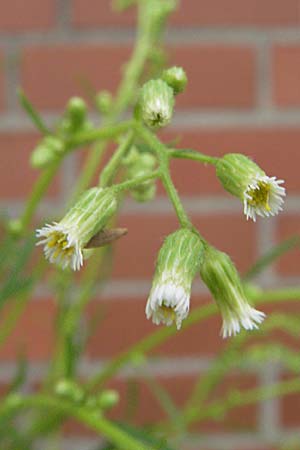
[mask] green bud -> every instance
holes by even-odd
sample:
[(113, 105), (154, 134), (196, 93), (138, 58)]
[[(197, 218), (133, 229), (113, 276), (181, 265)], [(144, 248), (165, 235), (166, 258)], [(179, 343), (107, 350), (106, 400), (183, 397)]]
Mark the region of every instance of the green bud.
[(98, 397), (97, 402), (100, 408), (105, 410), (110, 409), (116, 405), (119, 401), (119, 394), (117, 391), (113, 390), (104, 390)]
[(117, 209), (117, 199), (113, 190), (109, 188), (105, 189), (94, 187), (83, 193), (77, 202), (60, 222), (47, 225), (37, 231), (37, 236), (42, 240), (38, 243), (44, 245), (44, 252), (46, 257), (51, 263), (55, 263), (64, 268), (70, 267), (74, 270), (79, 270), (83, 263), (83, 251), (85, 247), (98, 232), (103, 229)]
[[(127, 175), (128, 179), (146, 175), (152, 172), (157, 162), (156, 158), (152, 154), (148, 152), (140, 153), (134, 145), (129, 153), (129, 154), (123, 164), (127, 167)], [(141, 184), (135, 188), (130, 191), (134, 199), (139, 202), (144, 202), (152, 200), (155, 196), (156, 190), (156, 184), (155, 180), (151, 180)]]
[(63, 142), (58, 138), (54, 136), (46, 136), (38, 145), (33, 151), (30, 158), (30, 162), (32, 167), (37, 168), (45, 168), (47, 167), (56, 160), (63, 154), (65, 150), (65, 146)]
[(257, 215), (264, 217), (278, 214), (282, 207), (284, 201), (282, 197), (285, 197), (285, 189), (279, 185), (283, 183), (283, 180), (277, 180), (276, 177), (268, 177), (260, 167), (250, 159), (241, 154), (228, 154), (219, 159), (216, 165), (216, 172), (217, 176), (224, 188), (226, 190), (241, 200), (244, 206), (244, 213), (247, 218), (251, 218), (255, 221)]
[(141, 117), (145, 124), (151, 128), (160, 128), (165, 126), (170, 123), (172, 117), (174, 105), (174, 97), (173, 90), (162, 80), (149, 80), (142, 88), (140, 94), (139, 104), (141, 112)]
[(55, 389), (55, 393), (60, 396), (64, 397), (76, 403), (80, 403), (82, 402), (84, 398), (84, 394), (83, 390), (78, 384), (73, 381), (65, 379), (61, 380), (56, 384)]
[(220, 310), (223, 319), (222, 334), (224, 338), (239, 333), (242, 326), (247, 330), (257, 329), (260, 323), (264, 320), (265, 314), (252, 308), (247, 301), (239, 275), (233, 263), (228, 255), (207, 244), (201, 260), (200, 272), (202, 279), (212, 294)]
[(148, 300), (146, 308), (146, 314), (148, 319), (152, 316), (152, 321), (156, 324), (164, 323), (169, 327), (175, 320), (178, 330), (181, 326), (181, 322), (188, 316), (192, 282), (200, 266), (201, 254), (203, 250), (203, 245), (199, 236), (193, 232), (187, 229), (181, 229), (167, 237), (159, 253), (151, 291)]
[(66, 112), (67, 119), (68, 117), (70, 121), (70, 127), (72, 131), (76, 131), (83, 127), (84, 124), (86, 120), (87, 111), (87, 107), (85, 102), (82, 98), (78, 97), (74, 97), (69, 100), (67, 107)]
[(102, 114), (106, 115), (110, 110), (112, 106), (113, 99), (112, 94), (108, 91), (105, 90), (101, 91), (96, 95), (95, 102), (98, 109)]
[(7, 229), (10, 234), (15, 237), (19, 237), (22, 234), (23, 230), (23, 224), (21, 220), (19, 219), (12, 219), (14, 220), (10, 220), (7, 225)]
[(185, 72), (182, 67), (181, 67), (174, 66), (164, 71), (162, 75), (162, 79), (173, 89), (175, 95), (176, 95), (184, 91), (187, 84), (187, 77)]

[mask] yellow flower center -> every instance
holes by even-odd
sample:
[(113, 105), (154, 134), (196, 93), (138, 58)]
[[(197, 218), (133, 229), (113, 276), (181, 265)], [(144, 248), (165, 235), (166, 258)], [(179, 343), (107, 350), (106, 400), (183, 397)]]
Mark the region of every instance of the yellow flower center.
[(263, 181), (259, 181), (258, 183), (258, 187), (255, 189), (251, 189), (248, 193), (251, 198), (252, 199), (248, 199), (248, 203), (252, 206), (257, 207), (263, 207), (268, 211), (272, 210), (271, 209), (269, 204), (270, 190), (270, 184)]
[(64, 233), (59, 231), (54, 231), (51, 235), (51, 237), (47, 243), (48, 248), (55, 248), (55, 250), (52, 257), (56, 258), (62, 254), (62, 252), (64, 257), (70, 257), (74, 250), (73, 247), (68, 247), (68, 242)]
[(161, 312), (162, 312), (165, 319), (172, 319), (170, 320), (174, 321), (176, 317), (176, 314), (173, 308), (169, 306), (162, 304), (162, 306), (160, 308)]

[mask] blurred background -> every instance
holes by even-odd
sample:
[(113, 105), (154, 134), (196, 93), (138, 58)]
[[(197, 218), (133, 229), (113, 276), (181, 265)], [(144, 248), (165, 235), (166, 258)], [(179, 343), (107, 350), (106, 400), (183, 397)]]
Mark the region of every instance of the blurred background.
[[(171, 63), (184, 66), (189, 82), (186, 92), (178, 97), (175, 118), (163, 135), (165, 139), (177, 139), (179, 147), (189, 147), (216, 156), (229, 152), (241, 152), (253, 157), (268, 174), (285, 180), (288, 196), (283, 214), (271, 220), (259, 220), (256, 224), (245, 221), (240, 203), (225, 193), (219, 185), (212, 168), (188, 161), (173, 162), (173, 176), (186, 208), (203, 235), (219, 248), (230, 254), (241, 272), (245, 272), (255, 260), (277, 242), (300, 231), (300, 0), (181, 0), (178, 12), (172, 16), (165, 41)], [(17, 102), (16, 89), (20, 85), (50, 126), (55, 122), (70, 96), (78, 95), (88, 99), (99, 89), (115, 90), (134, 39), (134, 11), (116, 14), (111, 11), (109, 0), (0, 0), (0, 95), (1, 209), (12, 217), (17, 217), (38, 173), (29, 167), (28, 158), (39, 137)], [(127, 200), (118, 223), (129, 228), (129, 234), (115, 245), (112, 279), (89, 306), (87, 316), (92, 317), (100, 307), (105, 319), (98, 327), (90, 342), (80, 369), (83, 377), (92, 373), (103, 362), (155, 329), (146, 319), (144, 309), (153, 273), (156, 255), (164, 236), (176, 228), (177, 223), (168, 200), (160, 188), (158, 197), (145, 206)], [(201, 441), (190, 442), (184, 450), (273, 450), (272, 442), (283, 444), (300, 431), (300, 394), (264, 401), (256, 406), (239, 409), (220, 422), (207, 423), (193, 430), (201, 434)], [(217, 317), (177, 335), (153, 353), (146, 371), (164, 385), (179, 405), (184, 401), (196, 377), (206, 370), (223, 343), (219, 335), (221, 320)], [(30, 360), (28, 381), (24, 390), (31, 390), (44, 375), (53, 346), (55, 306), (48, 289), (40, 285), (12, 335), (0, 352), (0, 389), (5, 387), (14, 372), (16, 358), (22, 351)], [(159, 405), (135, 370), (120, 374), (114, 385), (133, 400), (127, 404), (127, 413), (136, 423), (146, 423), (161, 416)], [(83, 152), (78, 152), (67, 159), (39, 211), (40, 217), (59, 216), (84, 160)], [(266, 287), (291, 286), (300, 281), (300, 251), (294, 250), (260, 276), (259, 282)], [(277, 367), (267, 365), (256, 370), (234, 374), (226, 383), (240, 387), (268, 384), (285, 376)], [(96, 437), (71, 421), (65, 429), (64, 449), (88, 449)], [(209, 299), (200, 283), (195, 283), (191, 308)], [(122, 403), (116, 415), (124, 413)], [(300, 306), (284, 304), (292, 310)]]

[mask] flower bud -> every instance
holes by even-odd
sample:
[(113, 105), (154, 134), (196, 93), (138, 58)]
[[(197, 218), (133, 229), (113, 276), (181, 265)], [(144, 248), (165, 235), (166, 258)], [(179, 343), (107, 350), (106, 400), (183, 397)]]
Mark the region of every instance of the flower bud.
[(69, 100), (66, 111), (66, 116), (69, 118), (70, 122), (70, 127), (72, 131), (76, 131), (83, 127), (84, 124), (86, 120), (87, 111), (87, 107), (85, 102), (82, 98), (78, 97), (74, 97)]
[(182, 67), (181, 67), (174, 66), (164, 71), (162, 75), (162, 79), (173, 89), (175, 95), (176, 95), (184, 91), (187, 84), (187, 77), (185, 72)]
[(96, 95), (95, 102), (98, 109), (102, 114), (107, 114), (110, 110), (112, 105), (113, 99), (112, 94), (108, 91), (105, 90), (101, 91)]
[[(142, 153), (138, 151), (134, 146), (130, 152), (128, 156), (124, 162), (124, 165), (127, 166), (127, 177), (130, 179), (146, 175), (152, 172), (156, 164), (156, 159), (151, 153), (147, 152)], [(154, 180), (150, 180), (141, 184), (130, 191), (134, 199), (139, 202), (151, 201), (154, 197), (156, 192), (156, 183)]]
[(55, 161), (58, 157), (64, 153), (65, 149), (64, 143), (58, 138), (54, 136), (46, 136), (38, 145), (33, 151), (30, 158), (30, 162), (32, 167), (37, 168), (45, 168)]
[(174, 97), (173, 90), (162, 80), (149, 80), (142, 88), (140, 94), (140, 99), (139, 104), (141, 112), (141, 117), (145, 124), (151, 128), (160, 128), (165, 126), (170, 123), (172, 117), (174, 104)]
[(180, 229), (167, 237), (159, 253), (151, 291), (148, 300), (146, 307), (146, 315), (148, 319), (152, 317), (153, 323), (158, 324), (163, 323), (169, 326), (175, 321), (178, 330), (180, 329), (182, 321), (187, 317), (189, 310), (191, 287), (195, 274), (199, 271), (201, 255), (203, 249), (203, 245), (199, 236), (187, 229)]
[(262, 169), (250, 159), (241, 154), (226, 154), (223, 158), (219, 159), (216, 165), (216, 174), (224, 188), (229, 192), (240, 199), (243, 203), (244, 207), (244, 213), (248, 219), (249, 217), (256, 222), (256, 215), (263, 217), (273, 216), (279, 213), (282, 209), (285, 193), (285, 189), (279, 185), (285, 181), (276, 179), (276, 177), (268, 177)]
[(64, 379), (65, 380), (61, 380), (56, 384), (55, 389), (56, 394), (60, 396), (64, 397), (75, 402), (75, 403), (79, 403), (83, 401), (84, 397), (84, 393), (81, 387), (76, 383), (70, 380)]
[(79, 270), (83, 263), (83, 250), (90, 241), (93, 236), (103, 229), (112, 215), (116, 212), (117, 206), (117, 200), (113, 191), (114, 190), (95, 187), (84, 192), (77, 202), (60, 222), (47, 225), (37, 231), (37, 237), (41, 238), (37, 245), (44, 245), (44, 250), (45, 256), (51, 263), (55, 263), (64, 268), (70, 267), (74, 270)]
[(98, 395), (97, 403), (100, 408), (105, 410), (110, 409), (116, 405), (119, 401), (119, 394), (118, 392), (114, 390), (109, 389), (100, 393), (99, 397)]
[(220, 310), (223, 319), (222, 334), (223, 338), (234, 335), (240, 332), (241, 326), (247, 330), (257, 329), (259, 324), (264, 320), (265, 314), (251, 307), (246, 298), (240, 278), (236, 268), (228, 255), (207, 244), (201, 258), (200, 272), (202, 279), (212, 294)]

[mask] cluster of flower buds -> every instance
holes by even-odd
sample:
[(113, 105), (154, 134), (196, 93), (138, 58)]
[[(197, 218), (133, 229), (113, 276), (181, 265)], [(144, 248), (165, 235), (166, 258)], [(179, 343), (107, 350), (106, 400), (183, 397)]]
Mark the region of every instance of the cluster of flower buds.
[[(153, 154), (147, 151), (141, 151), (134, 145), (130, 150), (130, 151), (123, 163), (127, 170), (127, 178), (132, 179), (137, 177), (146, 175), (151, 173), (155, 167), (157, 163), (156, 159)], [(143, 183), (132, 189), (130, 192), (132, 196), (136, 201), (141, 202), (151, 201), (154, 197), (156, 192), (156, 185), (155, 180), (151, 180)]]
[(46, 136), (42, 140), (33, 151), (31, 155), (31, 165), (35, 168), (45, 168), (63, 156), (68, 149), (66, 143), (67, 139), (75, 133), (81, 131), (87, 131), (91, 126), (87, 119), (87, 109), (85, 101), (78, 97), (74, 97), (69, 100), (63, 117), (59, 125), (55, 134)]
[(97, 395), (92, 397), (87, 395), (86, 394), (81, 386), (72, 380), (62, 379), (56, 384), (55, 389), (55, 393), (59, 396), (64, 398), (78, 405), (84, 406), (88, 408), (100, 410), (106, 410), (110, 409), (116, 405), (119, 401), (119, 395), (117, 391), (109, 389), (105, 390), (101, 392)]
[(44, 137), (31, 154), (30, 162), (32, 167), (40, 169), (41, 168), (45, 168), (54, 162), (64, 154), (65, 150), (65, 145), (62, 139), (58, 137), (49, 135), (49, 136)]

